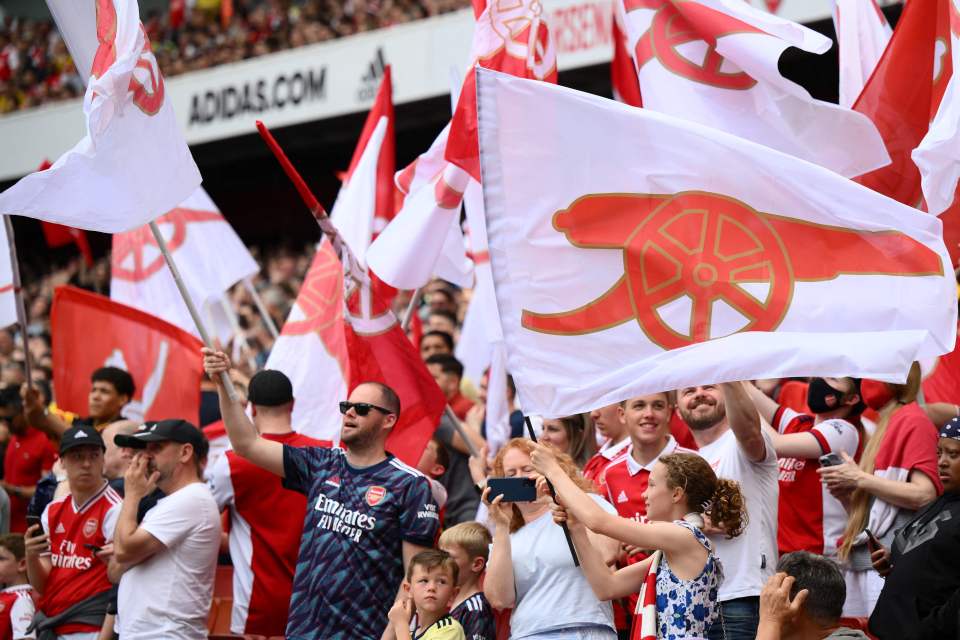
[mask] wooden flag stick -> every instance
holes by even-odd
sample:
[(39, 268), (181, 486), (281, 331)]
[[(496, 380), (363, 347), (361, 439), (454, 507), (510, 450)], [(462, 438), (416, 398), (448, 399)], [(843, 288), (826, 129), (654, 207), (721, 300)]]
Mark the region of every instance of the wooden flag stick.
[(21, 280), (13, 227), (10, 215), (3, 215), (7, 235), (12, 274), (12, 284), (15, 297), (16, 313), (24, 351), (24, 370), (28, 388), (33, 389), (32, 372), (32, 360), (28, 342), (27, 326), (25, 306), (22, 289)]
[[(151, 220), (149, 226), (159, 249), (165, 260), (183, 300), (203, 342), (209, 348), (215, 348), (195, 305), (184, 283), (178, 268), (170, 253), (166, 242), (156, 222)], [(231, 401), (238, 401), (238, 396), (228, 372), (221, 372), (221, 379)]]
[[(580, 566), (579, 559), (566, 522), (562, 522), (560, 525), (562, 529), (575, 566)], [(538, 441), (533, 428), (532, 422), (528, 416), (524, 416), (524, 421), (529, 433), (530, 439), (535, 442)], [(556, 503), (556, 493), (553, 484), (547, 479), (547, 483), (554, 501)]]

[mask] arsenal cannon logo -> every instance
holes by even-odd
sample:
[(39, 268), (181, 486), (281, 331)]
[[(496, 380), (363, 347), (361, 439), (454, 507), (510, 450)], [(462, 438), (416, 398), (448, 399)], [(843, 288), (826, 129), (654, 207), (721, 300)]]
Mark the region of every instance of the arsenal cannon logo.
[[(564, 335), (577, 335), (601, 331), (635, 319), (650, 340), (665, 350), (679, 348), (721, 337), (712, 322), (718, 304), (725, 304), (745, 321), (737, 331), (775, 331), (792, 304), (795, 282), (831, 280), (843, 274), (921, 276), (944, 274), (939, 255), (921, 243), (896, 231), (866, 232), (815, 224), (757, 211), (734, 198), (707, 192), (692, 191), (673, 194), (599, 194), (583, 196), (553, 216), (553, 226), (575, 246), (584, 249), (617, 249), (623, 252), (624, 273), (603, 295), (579, 308), (552, 314), (523, 310), (521, 326), (536, 332)], [(667, 308), (675, 308), (689, 309), (689, 322), (682, 328), (664, 318)]]

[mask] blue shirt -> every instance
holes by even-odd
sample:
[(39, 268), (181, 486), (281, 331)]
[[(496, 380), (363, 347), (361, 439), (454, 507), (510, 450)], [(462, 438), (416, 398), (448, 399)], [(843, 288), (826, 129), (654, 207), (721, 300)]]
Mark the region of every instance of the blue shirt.
[(404, 541), (428, 547), (432, 546), (439, 526), (438, 509), (425, 476), (392, 456), (377, 464), (363, 468), (351, 467), (343, 450), (322, 448), (298, 448), (284, 445), (284, 487), (306, 494), (308, 502), (294, 580), (286, 636), (290, 639), (379, 639), (387, 624), (387, 613), (393, 603), (403, 577), (402, 545)]

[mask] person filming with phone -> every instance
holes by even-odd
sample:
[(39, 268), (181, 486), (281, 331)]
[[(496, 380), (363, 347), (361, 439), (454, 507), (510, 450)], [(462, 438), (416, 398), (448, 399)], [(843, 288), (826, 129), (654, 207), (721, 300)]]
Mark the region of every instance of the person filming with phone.
[[(575, 565), (561, 528), (551, 517), (552, 498), (548, 495), (537, 495), (536, 480), (539, 476), (529, 456), (537, 445), (528, 439), (516, 438), (507, 442), (499, 451), (482, 497), (489, 510), (489, 519), (495, 530), (484, 583), (484, 594), (493, 607), (499, 609), (512, 608), (511, 637), (540, 640), (575, 638), (579, 640), (604, 640), (616, 638), (612, 605), (597, 598), (580, 568)], [(596, 494), (593, 483), (583, 478), (572, 459), (565, 454), (557, 453), (557, 462), (573, 483), (584, 491), (607, 513), (617, 514), (612, 506)], [(589, 533), (590, 543), (608, 564), (617, 557), (619, 542), (608, 537)]]

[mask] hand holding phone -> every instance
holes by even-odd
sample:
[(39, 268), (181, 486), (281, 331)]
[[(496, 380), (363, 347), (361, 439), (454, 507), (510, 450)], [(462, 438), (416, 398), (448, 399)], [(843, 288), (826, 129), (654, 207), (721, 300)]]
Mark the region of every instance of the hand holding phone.
[(44, 533), (42, 524), (42, 520), (40, 516), (31, 514), (27, 514), (25, 518), (27, 525), (27, 529), (34, 525), (38, 526), (38, 530), (32, 535), (36, 536), (41, 535)]
[(879, 549), (882, 548), (882, 544), (872, 531), (868, 528), (865, 528), (864, 531), (867, 537), (867, 547), (872, 556), (872, 554)]
[(844, 460), (839, 454), (831, 452), (824, 455), (820, 456), (819, 463), (821, 467), (835, 466), (844, 464)]
[(497, 496), (503, 496), (500, 502), (534, 502), (537, 498), (537, 492), (536, 483), (534, 479), (523, 477), (515, 477), (513, 478), (489, 478), (486, 483), (490, 490), (488, 500), (492, 502)]

